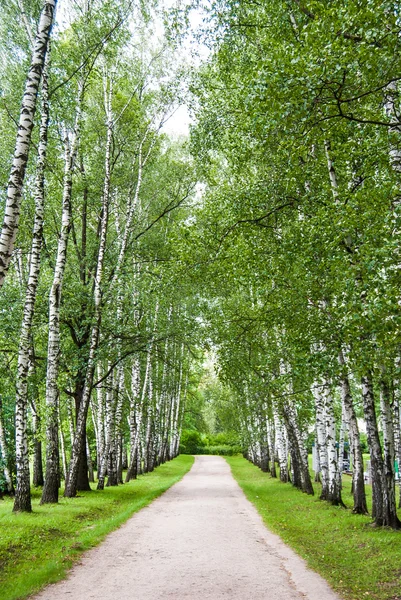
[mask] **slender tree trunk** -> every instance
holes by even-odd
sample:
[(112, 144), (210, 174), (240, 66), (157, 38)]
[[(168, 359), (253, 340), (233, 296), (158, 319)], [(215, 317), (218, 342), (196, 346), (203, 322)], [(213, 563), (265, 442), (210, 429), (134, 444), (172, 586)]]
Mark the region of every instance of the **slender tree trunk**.
[(177, 393), (175, 398), (175, 402), (172, 408), (173, 413), (172, 420), (171, 433), (170, 454), (170, 458), (174, 458), (177, 454), (178, 446), (177, 448), (178, 429), (179, 417), (181, 401), (182, 385), (183, 375), (183, 365), (184, 347), (182, 344), (181, 349), (179, 375)]
[(273, 419), (269, 416), (267, 416), (266, 419), (267, 437), (269, 449), (270, 459), (270, 474), (272, 478), (276, 478), (277, 476), (275, 458), (275, 434), (274, 423)]
[(3, 419), (2, 398), (0, 394), (0, 450), (3, 464), (2, 466), (7, 486), (7, 490), (9, 494), (14, 494), (14, 487), (11, 472), (9, 466), (9, 457), (7, 444), (6, 437), (6, 432)]
[(131, 383), (130, 406), (129, 420), (130, 440), (130, 461), (126, 476), (126, 483), (133, 479), (135, 479), (137, 474), (137, 455), (141, 423), (142, 419), (143, 407), (140, 396), (140, 362), (138, 357), (133, 358), (131, 370)]
[(341, 496), (341, 475), (338, 469), (338, 455), (336, 445), (336, 427), (334, 411), (334, 400), (331, 391), (329, 382), (326, 380), (324, 388), (325, 415), (326, 433), (326, 445), (328, 457), (329, 489), (328, 500), (334, 505), (339, 505), (344, 506)]
[(75, 125), (71, 143), (67, 132), (65, 132), (65, 168), (64, 173), (61, 228), (58, 243), (56, 262), (52, 286), (49, 297), (49, 326), (46, 383), (46, 404), (47, 418), (46, 437), (47, 441), (46, 450), (46, 470), (45, 481), (41, 500), (41, 504), (58, 502), (58, 493), (60, 477), (59, 470), (58, 419), (59, 390), (57, 381), (59, 368), (60, 344), (60, 311), (62, 287), (66, 265), (68, 240), (71, 226), (71, 215), (72, 179), (78, 144), (83, 94), (83, 85), (82, 80), (79, 85), (76, 107)]
[(130, 464), (126, 478), (126, 482), (135, 477), (138, 471), (137, 464), (139, 454), (140, 435), (146, 396), (148, 389), (151, 365), (153, 346), (153, 342), (157, 324), (158, 308), (157, 302), (155, 310), (152, 335), (147, 354), (145, 372), (140, 399), (139, 398), (140, 374), (140, 365), (139, 358), (134, 358), (131, 375), (131, 387), (130, 410), (129, 420), (130, 424)]
[[(42, 10), (35, 39), (30, 66), (26, 81), (20, 113), (16, 143), (8, 186), (4, 219), (0, 236), (0, 289), (3, 284), (8, 270), (15, 242), (18, 226), (22, 193), (29, 154), (38, 94), (46, 57), (56, 5), (56, 0), (47, 0)], [(29, 500), (17, 499), (17, 510), (31, 510)], [(20, 473), (22, 468), (27, 469), (20, 464)], [(20, 444), (19, 453), (24, 443)], [(17, 460), (21, 461), (21, 454)], [(25, 482), (22, 487), (27, 487)]]
[(274, 408), (274, 419), (276, 438), (276, 443), (277, 451), (279, 459), (280, 475), (280, 480), (285, 483), (289, 481), (288, 465), (287, 442), (285, 438), (285, 433), (283, 424), (278, 412), (276, 408)]
[(324, 398), (321, 392), (321, 387), (314, 386), (313, 391), (315, 401), (316, 419), (316, 429), (317, 437), (316, 441), (319, 458), (322, 488), (320, 498), (322, 500), (329, 500), (329, 476), (328, 455), (326, 443), (326, 426), (325, 405)]
[(48, 82), (49, 54), (47, 54), (43, 71), (41, 118), (35, 185), (35, 213), (28, 279), (25, 295), (25, 299), (18, 354), (16, 386), (16, 447), (17, 485), (14, 510), (31, 512), (30, 491), (28, 499), (28, 489), (30, 485), (29, 463), (27, 433), (28, 379), (30, 359), (32, 327), (39, 276), (43, 233), (44, 203), (44, 182), (49, 116), (48, 91)]
[(107, 120), (107, 134), (105, 156), (105, 171), (100, 232), (100, 238), (96, 270), (94, 281), (94, 312), (93, 323), (91, 331), (88, 358), (87, 362), (85, 384), (77, 419), (76, 429), (70, 464), (68, 483), (65, 490), (65, 497), (75, 497), (77, 489), (80, 455), (85, 448), (86, 430), (86, 421), (94, 377), (96, 354), (99, 342), (102, 312), (102, 288), (109, 216), (110, 189), (111, 183), (111, 150), (113, 130), (113, 117), (111, 109), (112, 89), (111, 82), (109, 82), (109, 88), (105, 90), (105, 104)]
[(87, 458), (88, 472), (89, 482), (94, 483), (95, 479), (94, 478), (94, 473), (93, 464), (91, 456), (88, 438), (86, 438), (86, 452)]
[(398, 475), (399, 497), (399, 508), (401, 508), (401, 419), (400, 382), (400, 376), (401, 358), (399, 354), (395, 360), (396, 374), (393, 384), (393, 409), (394, 431), (395, 454), (398, 465)]
[(393, 421), (391, 407), (391, 393), (386, 373), (383, 367), (380, 382), (380, 407), (381, 425), (383, 433), (384, 462), (383, 481), (385, 515), (385, 524), (395, 529), (401, 529), (401, 523), (397, 516), (395, 492), (395, 476), (394, 463), (395, 457), (394, 442)]
[(312, 482), (310, 477), (307, 454), (303, 445), (303, 439), (297, 422), (297, 418), (294, 406), (288, 402), (283, 403), (283, 410), (284, 418), (289, 439), (291, 444), (292, 454), (292, 461), (294, 470), (295, 480), (293, 484), (304, 492), (310, 495), (314, 494)]
[(374, 524), (378, 526), (389, 526), (395, 529), (401, 527), (396, 513), (395, 498), (393, 503), (386, 480), (387, 475), (386, 470), (391, 467), (384, 463), (377, 425), (377, 421), (374, 400), (374, 396), (372, 376), (369, 370), (366, 375), (362, 378), (362, 395), (369, 447), (370, 451), (372, 486), (372, 516), (374, 520)]
[(32, 408), (32, 412), (33, 435), (34, 443), (33, 471), (33, 484), (35, 487), (39, 487), (43, 486), (44, 482), (43, 470), (42, 447), (42, 442), (40, 438), (41, 427), (41, 423), (39, 415), (37, 413), (37, 407)]
[(353, 513), (358, 514), (368, 514), (364, 480), (364, 470), (362, 449), (360, 441), (360, 437), (358, 423), (353, 403), (348, 376), (346, 372), (346, 365), (343, 353), (340, 350), (339, 359), (340, 365), (343, 367), (341, 377), (341, 387), (342, 403), (346, 421), (348, 426), (350, 442), (350, 447), (353, 466), (352, 485), (354, 504), (353, 509)]
[(64, 480), (65, 482), (67, 481), (68, 473), (67, 457), (66, 455), (65, 442), (64, 433), (62, 429), (60, 415), (59, 413), (58, 418), (58, 426), (60, 442), (61, 456)]

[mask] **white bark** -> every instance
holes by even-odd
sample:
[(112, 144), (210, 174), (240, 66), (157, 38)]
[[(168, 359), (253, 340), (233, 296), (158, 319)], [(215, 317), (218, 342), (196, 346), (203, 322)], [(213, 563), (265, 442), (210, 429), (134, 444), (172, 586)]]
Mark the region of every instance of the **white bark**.
[(326, 424), (325, 403), (321, 386), (315, 385), (312, 390), (315, 402), (316, 424), (316, 431), (317, 437), (316, 442), (319, 459), (322, 488), (320, 499), (327, 500), (329, 496), (329, 476), (328, 453), (326, 443)]
[(102, 310), (102, 289), (109, 217), (109, 211), (111, 180), (111, 150), (113, 130), (114, 125), (111, 102), (112, 98), (112, 85), (110, 80), (105, 89), (105, 104), (107, 123), (107, 131), (105, 155), (105, 170), (100, 231), (100, 238), (94, 282), (93, 296), (94, 300), (94, 310), (93, 323), (91, 331), (84, 389), (77, 417), (77, 423), (70, 465), (68, 484), (65, 491), (65, 497), (72, 497), (76, 495), (78, 477), (79, 459), (85, 439), (86, 421), (92, 387), (95, 368), (96, 354), (98, 346), (100, 333)]
[(61, 228), (58, 241), (56, 261), (52, 285), (49, 296), (49, 323), (46, 386), (47, 427), (46, 432), (47, 439), (46, 454), (46, 474), (41, 503), (53, 503), (58, 501), (58, 421), (57, 417), (59, 399), (58, 380), (60, 349), (60, 311), (62, 288), (67, 258), (67, 250), (72, 218), (71, 207), (73, 173), (78, 149), (83, 97), (83, 81), (81, 80), (78, 87), (74, 128), (71, 139), (67, 131), (64, 132), (65, 160), (63, 188)]
[(399, 96), (398, 89), (398, 82), (394, 81), (387, 86), (385, 90), (385, 100), (384, 104), (385, 112), (392, 125), (389, 128), (389, 153), (390, 165), (397, 174), (401, 173), (401, 125), (399, 117), (399, 106), (397, 106), (397, 100)]
[(277, 454), (278, 454), (280, 473), (280, 480), (283, 482), (288, 482), (289, 478), (288, 471), (288, 463), (287, 442), (285, 436), (285, 432), (283, 423), (281, 418), (276, 407), (274, 405), (273, 409), (275, 430), (275, 438)]
[(9, 458), (6, 437), (6, 433), (3, 419), (2, 408), (2, 399), (0, 396), (0, 450), (2, 461), (2, 467), (7, 485), (7, 489), (9, 493), (14, 493), (14, 488), (11, 473), (9, 467)]
[(30, 259), (28, 280), (25, 293), (25, 299), (18, 352), (16, 386), (16, 449), (17, 483), (15, 506), (15, 510), (31, 510), (31, 504), (26, 491), (30, 486), (29, 462), (26, 419), (27, 419), (28, 393), (28, 377), (30, 362), (32, 327), (40, 269), (40, 263), (43, 234), (44, 204), (44, 175), (46, 158), (49, 116), (48, 91), (48, 79), (49, 53), (44, 64), (43, 76), (41, 108), (41, 119), (35, 185), (35, 214)]
[(30, 66), (26, 81), (20, 113), (16, 143), (8, 186), (4, 219), (0, 236), (0, 288), (3, 284), (9, 267), (18, 228), (21, 199), (29, 153), (38, 93), (46, 57), (49, 40), (55, 12), (56, 0), (47, 0), (42, 10), (35, 39)]

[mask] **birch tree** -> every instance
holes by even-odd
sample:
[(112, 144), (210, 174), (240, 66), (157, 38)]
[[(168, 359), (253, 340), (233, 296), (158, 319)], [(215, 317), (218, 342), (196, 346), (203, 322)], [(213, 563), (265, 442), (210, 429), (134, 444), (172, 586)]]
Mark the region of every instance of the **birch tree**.
[(30, 147), (38, 94), (45, 62), (56, 6), (56, 0), (45, 1), (40, 17), (33, 47), (30, 67), (27, 76), (21, 107), (15, 148), (8, 187), (4, 218), (0, 236), (0, 288), (7, 274), (15, 242), (18, 227), (22, 194)]

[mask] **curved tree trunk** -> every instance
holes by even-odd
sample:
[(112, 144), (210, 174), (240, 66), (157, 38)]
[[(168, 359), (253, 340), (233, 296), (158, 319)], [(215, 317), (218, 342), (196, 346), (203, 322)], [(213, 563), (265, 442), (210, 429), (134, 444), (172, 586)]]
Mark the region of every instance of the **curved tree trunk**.
[[(37, 97), (44, 68), (57, 0), (46, 0), (40, 18), (34, 44), (30, 66), (27, 77), (20, 113), (16, 143), (9, 181), (7, 189), (7, 195), (4, 219), (0, 236), (0, 289), (3, 284), (8, 271), (18, 228), (21, 199), (29, 153), (37, 101)], [(18, 501), (15, 510), (25, 510), (24, 505), (29, 510), (29, 502)]]

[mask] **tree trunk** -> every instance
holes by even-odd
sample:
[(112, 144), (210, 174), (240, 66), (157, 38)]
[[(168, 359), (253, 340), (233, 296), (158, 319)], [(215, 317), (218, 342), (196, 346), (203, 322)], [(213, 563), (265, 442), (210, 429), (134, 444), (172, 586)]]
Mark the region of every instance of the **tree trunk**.
[(285, 438), (285, 433), (282, 421), (278, 413), (277, 408), (274, 407), (274, 421), (276, 437), (276, 446), (279, 460), (280, 476), (280, 481), (285, 483), (289, 481), (288, 464), (287, 441)]
[[(0, 236), (0, 289), (3, 284), (8, 270), (15, 242), (18, 226), (22, 193), (30, 148), (38, 92), (44, 68), (56, 4), (56, 0), (47, 0), (42, 10), (35, 39), (30, 66), (26, 81), (20, 113), (16, 143), (8, 186), (4, 220)], [(19, 510), (23, 510), (24, 503), (18, 501)], [(21, 462), (21, 452), (17, 461)], [(26, 488), (26, 481), (21, 487)], [(26, 504), (29, 511), (30, 502)], [(19, 467), (26, 471), (26, 467)], [(19, 410), (21, 417), (23, 411)]]
[(9, 466), (9, 457), (6, 438), (6, 432), (4, 424), (2, 406), (2, 398), (0, 394), (0, 450), (3, 463), (2, 467), (7, 486), (7, 490), (9, 494), (14, 494), (14, 487), (11, 472)]
[(137, 453), (143, 410), (142, 398), (140, 398), (140, 363), (138, 357), (134, 357), (131, 369), (131, 383), (130, 406), (129, 420), (130, 440), (130, 461), (125, 480), (126, 483), (135, 478), (137, 474)]
[(317, 437), (316, 442), (317, 450), (319, 457), (320, 470), (322, 487), (320, 498), (322, 500), (329, 500), (329, 478), (328, 455), (326, 443), (326, 428), (325, 405), (324, 398), (321, 392), (321, 387), (314, 386), (313, 393), (315, 401), (316, 421), (316, 431)]
[(381, 425), (383, 433), (384, 462), (383, 479), (384, 500), (385, 514), (385, 524), (395, 529), (401, 529), (401, 523), (397, 516), (395, 492), (395, 474), (394, 465), (395, 457), (394, 442), (393, 421), (391, 407), (391, 393), (386, 373), (383, 367), (380, 382), (380, 407)]
[(283, 407), (283, 414), (289, 440), (291, 444), (292, 456), (292, 461), (294, 472), (294, 477), (293, 484), (304, 492), (310, 495), (314, 495), (314, 490), (310, 476), (307, 453), (303, 447), (303, 439), (298, 425), (295, 407), (288, 402), (284, 402)]
[(362, 393), (364, 412), (366, 423), (368, 440), (370, 452), (372, 485), (372, 516), (374, 520), (374, 524), (378, 526), (389, 526), (398, 529), (400, 525), (396, 512), (395, 499), (394, 502), (388, 492), (386, 480), (386, 470), (388, 466), (384, 464), (378, 430), (374, 399), (373, 385), (371, 372), (369, 370), (366, 375), (362, 378)]
[(72, 183), (73, 173), (79, 140), (79, 136), (83, 95), (83, 82), (81, 81), (78, 87), (74, 128), (71, 144), (68, 133), (65, 131), (65, 167), (64, 172), (61, 228), (58, 242), (56, 262), (53, 281), (49, 296), (49, 326), (46, 383), (46, 406), (47, 418), (46, 437), (47, 441), (46, 450), (46, 470), (45, 481), (41, 500), (41, 504), (58, 502), (58, 493), (60, 477), (59, 470), (58, 421), (59, 390), (57, 381), (59, 368), (60, 346), (60, 311), (62, 287), (66, 265), (68, 241), (71, 225), (71, 211)]
[(326, 380), (324, 388), (325, 415), (326, 433), (326, 445), (328, 457), (329, 488), (328, 499), (333, 505), (339, 505), (344, 506), (341, 496), (341, 473), (339, 473), (338, 464), (338, 455), (336, 445), (336, 427), (334, 411), (334, 400), (331, 391), (329, 382)]
[(44, 482), (43, 470), (42, 447), (42, 442), (40, 438), (40, 418), (37, 413), (36, 408), (32, 410), (33, 434), (34, 446), (33, 469), (33, 484), (35, 487), (39, 487), (43, 486)]
[[(18, 356), (16, 386), (16, 421), (27, 419), (28, 393), (28, 377), (30, 362), (32, 327), (39, 276), (43, 233), (44, 205), (44, 177), (46, 157), (49, 116), (48, 91), (48, 81), (49, 53), (45, 61), (43, 73), (41, 112), (41, 119), (35, 185), (35, 213), (28, 279), (25, 295), (23, 318), (21, 326)], [(30, 486), (29, 475), (29, 464), (22, 464), (30, 459), (27, 452), (26, 425), (20, 422), (19, 427), (19, 433), (16, 439), (17, 484), (16, 501), (20, 511), (31, 512), (31, 502), (27, 501), (26, 488)], [(35, 441), (35, 457), (41, 461), (41, 442)], [(35, 480), (43, 483), (43, 472), (41, 478), (39, 469), (37, 469)], [(25, 501), (18, 498), (20, 487), (23, 491)], [(19, 482), (20, 477), (25, 477), (27, 481)]]
[(68, 497), (75, 497), (77, 490), (80, 457), (85, 450), (86, 428), (86, 422), (93, 382), (95, 367), (96, 354), (99, 342), (102, 313), (102, 288), (109, 216), (109, 212), (111, 177), (111, 150), (113, 130), (113, 119), (111, 107), (112, 91), (111, 81), (109, 83), (109, 90), (105, 89), (105, 103), (107, 122), (107, 136), (105, 154), (105, 170), (100, 231), (100, 237), (93, 291), (94, 305), (94, 312), (86, 370), (85, 384), (77, 418), (77, 423), (70, 464), (69, 478), (64, 495)]
[[(363, 457), (358, 424), (352, 398), (348, 376), (344, 367), (341, 376), (341, 392), (343, 408), (349, 432), (350, 445), (353, 467), (352, 481), (353, 501), (354, 499), (353, 513), (358, 514), (368, 514), (364, 480), (364, 472)], [(346, 367), (346, 365), (343, 353), (340, 350), (339, 361), (341, 366)]]

